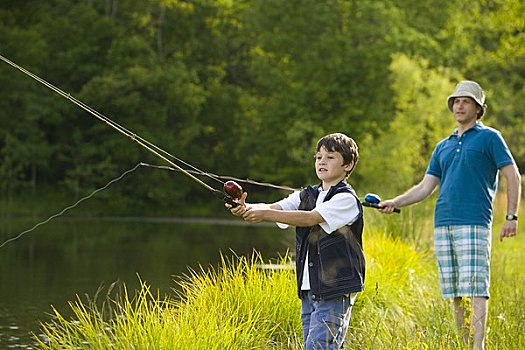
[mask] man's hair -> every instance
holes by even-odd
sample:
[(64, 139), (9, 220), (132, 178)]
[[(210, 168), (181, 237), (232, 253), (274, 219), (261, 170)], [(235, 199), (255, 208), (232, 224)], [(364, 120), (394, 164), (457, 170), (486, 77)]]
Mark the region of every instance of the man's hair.
[(347, 176), (352, 172), (356, 165), (359, 157), (358, 148), (357, 144), (353, 139), (342, 133), (332, 133), (321, 138), (317, 143), (316, 152), (320, 151), (321, 147), (323, 147), (328, 151), (333, 152), (337, 152), (341, 154), (343, 158), (343, 165), (349, 164), (353, 161), (353, 165), (351, 170), (347, 172)]

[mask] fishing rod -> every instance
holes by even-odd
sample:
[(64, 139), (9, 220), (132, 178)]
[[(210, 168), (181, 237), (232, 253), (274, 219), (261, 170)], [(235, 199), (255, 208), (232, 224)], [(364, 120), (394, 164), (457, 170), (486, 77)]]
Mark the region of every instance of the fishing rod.
[[(208, 173), (203, 173), (203, 172), (190, 169), (186, 169), (186, 171), (192, 174), (197, 175), (203, 176), (210, 175), (214, 178), (218, 179), (231, 180), (238, 182), (277, 189), (292, 192), (297, 191), (300, 189), (282, 185), (278, 185), (266, 182), (262, 182), (250, 179), (249, 178), (245, 179), (224, 175), (219, 175), (207, 172)], [(167, 166), (154, 165), (145, 163), (142, 163), (143, 166), (160, 169), (168, 170), (176, 172), (180, 170)]]
[[(221, 180), (176, 157), (149, 141), (132, 132), (86, 104), (35, 74), (10, 60), (0, 54), (0, 59), (12, 67), (16, 69), (50, 89), (71, 102), (120, 133), (128, 137), (133, 141), (142, 147), (165, 161), (178, 171), (182, 173), (205, 188), (216, 196), (233, 206), (237, 205), (234, 198), (227, 192), (229, 188), (225, 188), (221, 191), (212, 187), (194, 175), (192, 173), (197, 173), (200, 175), (204, 175), (214, 180), (224, 184)], [(188, 171), (169, 159), (173, 159), (182, 164), (192, 169), (192, 172)]]
[[(102, 187), (97, 189), (87, 196), (83, 197), (74, 204), (65, 208), (58, 213), (51, 216), (47, 219), (38, 223), (31, 228), (22, 232), (16, 236), (7, 240), (0, 244), (0, 249), (8, 243), (18, 239), (25, 234), (34, 230), (38, 227), (63, 214), (112, 184), (118, 181), (141, 166), (145, 166), (171, 170), (180, 172), (199, 184), (216, 196), (233, 207), (238, 205), (237, 201), (241, 196), (243, 192), (242, 188), (236, 181), (290, 191), (297, 191), (297, 189), (285, 186), (281, 186), (268, 183), (258, 182), (253, 180), (228, 177), (205, 172), (194, 166), (173, 155), (149, 141), (132, 132), (98, 111), (35, 74), (10, 60), (0, 54), (0, 59), (12, 67), (20, 71), (71, 102), (120, 133), (129, 138), (140, 146), (167, 162), (172, 167), (162, 166), (157, 166), (141, 162), (131, 169), (128, 170)], [(198, 178), (197, 176), (205, 176), (224, 185), (222, 191), (216, 189)], [(364, 205), (377, 208), (378, 199), (374, 199), (374, 203), (370, 203), (365, 197)], [(184, 169), (173, 161), (172, 159), (191, 169)], [(230, 179), (224, 183), (221, 179)]]
[[(156, 165), (140, 162), (133, 167), (125, 171), (117, 177), (111, 180), (102, 187), (96, 189), (87, 195), (79, 199), (73, 204), (66, 207), (57, 213), (50, 216), (46, 219), (37, 223), (30, 228), (23, 231), (6, 240), (0, 244), (0, 248), (2, 248), (6, 245), (21, 238), (23, 236), (35, 230), (39, 227), (64, 214), (70, 210), (75, 208), (83, 202), (91, 198), (96, 194), (106, 189), (111, 185), (119, 181), (129, 174), (135, 171), (140, 167), (146, 167), (174, 171), (180, 171), (180, 170), (172, 167), (160, 165)], [(267, 187), (272, 187), (284, 190), (293, 191), (297, 190), (289, 187), (254, 181), (255, 180), (232, 178), (227, 176), (212, 174), (207, 174), (190, 169), (184, 170), (199, 176), (205, 176), (210, 175), (215, 178), (232, 179), (236, 181), (227, 180), (224, 184), (224, 190), (231, 198), (235, 200), (240, 198), (242, 194), (242, 189), (235, 181), (256, 185)]]

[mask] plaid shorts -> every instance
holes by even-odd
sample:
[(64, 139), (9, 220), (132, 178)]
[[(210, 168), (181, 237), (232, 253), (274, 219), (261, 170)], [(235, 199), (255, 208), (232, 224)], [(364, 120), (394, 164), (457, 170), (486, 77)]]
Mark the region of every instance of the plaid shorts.
[(435, 252), (438, 264), (438, 269), (442, 298), (471, 297), (489, 297), (490, 273), (491, 229), (483, 226), (467, 225), (453, 225), (445, 226), (435, 227), (434, 234), (434, 240)]

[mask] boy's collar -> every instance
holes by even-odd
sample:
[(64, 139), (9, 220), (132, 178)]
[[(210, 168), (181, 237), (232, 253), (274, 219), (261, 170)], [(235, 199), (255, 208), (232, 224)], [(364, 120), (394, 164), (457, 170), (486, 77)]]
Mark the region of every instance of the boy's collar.
[(349, 186), (346, 180), (341, 180), (339, 183), (334, 186), (332, 186), (329, 188), (325, 190), (323, 190), (323, 185), (321, 182), (318, 186), (317, 184), (317, 189), (319, 192), (324, 191), (329, 191), (334, 188), (337, 188), (343, 186)]

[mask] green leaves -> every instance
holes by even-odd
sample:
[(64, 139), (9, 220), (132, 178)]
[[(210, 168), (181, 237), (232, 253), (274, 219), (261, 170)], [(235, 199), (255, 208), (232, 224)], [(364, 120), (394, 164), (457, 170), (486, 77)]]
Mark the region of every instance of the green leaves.
[[(395, 108), (393, 112), (394, 118), (391, 123), (380, 131), (377, 137), (367, 137), (361, 144), (361, 157), (362, 161), (356, 171), (365, 175), (361, 184), (369, 192), (377, 191), (386, 195), (394, 195), (403, 189), (408, 188), (422, 179), (435, 144), (451, 132), (454, 127), (454, 121), (447, 109), (445, 96), (454, 88), (446, 75), (446, 71), (429, 69), (428, 63), (423, 60), (413, 60), (404, 55), (400, 54), (394, 56), (391, 66), (392, 85), (395, 95)], [(366, 161), (374, 158), (382, 161)]]
[[(358, 142), (362, 156), (351, 180), (357, 189), (387, 186), (377, 174), (384, 172), (393, 180), (388, 190), (396, 192), (420, 179), (434, 143), (448, 134), (453, 123), (444, 101), (458, 80), (466, 78), (478, 80), (488, 93), (489, 112), (483, 121), (502, 130), (520, 164), (525, 162), (520, 118), (525, 113), (523, 75), (523, 4), (508, 0), (484, 1), (466, 5), (457, 0), (444, 5), (439, 0), (365, 1), (276, 1), (193, 1), (157, 0), (145, 2), (89, 1), (72, 4), (65, 0), (30, 1), (0, 4), (0, 51), (120, 124), (183, 159), (207, 171), (299, 187), (316, 180), (311, 157), (316, 140), (328, 133), (340, 131), (349, 134)], [(15, 187), (33, 183), (35, 189), (65, 183), (78, 190), (83, 186), (96, 186), (106, 173), (125, 169), (139, 161), (159, 161), (154, 157), (76, 107), (7, 66), (0, 66), (0, 150), (2, 167), (14, 168), (17, 175), (2, 175), (0, 181)], [(169, 180), (161, 191), (147, 185), (161, 176), (150, 170), (140, 182), (112, 193), (133, 194), (136, 203), (151, 201), (158, 207), (187, 206), (165, 200), (170, 196), (208, 203), (210, 196), (191, 183), (177, 186)], [(282, 194), (261, 190), (259, 200), (274, 200)]]

